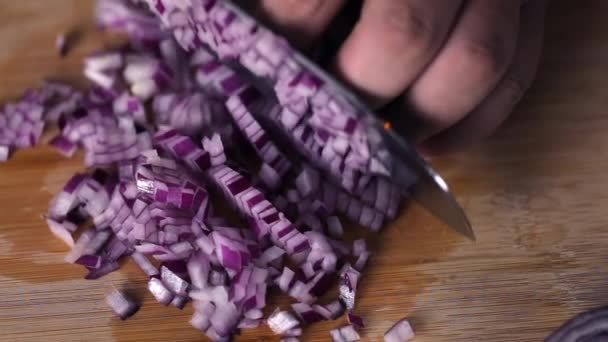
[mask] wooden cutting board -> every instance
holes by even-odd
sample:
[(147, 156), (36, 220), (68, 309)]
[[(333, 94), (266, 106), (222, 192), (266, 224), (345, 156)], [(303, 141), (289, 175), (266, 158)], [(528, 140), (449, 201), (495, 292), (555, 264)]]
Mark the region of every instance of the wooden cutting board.
[[(385, 330), (400, 317), (410, 317), (418, 333), (417, 341), (539, 341), (573, 314), (608, 302), (608, 43), (608, 2), (602, 0), (574, 1), (554, 1), (549, 16), (546, 49), (537, 82), (507, 124), (490, 140), (461, 153), (432, 161), (449, 182), (469, 215), (478, 236), (477, 244), (462, 239), (415, 205), (408, 207), (400, 217), (373, 240), (373, 257), (361, 285), (358, 312), (365, 317), (368, 326), (363, 333), (366, 341), (380, 341)], [(145, 289), (145, 279), (133, 263), (98, 281), (83, 281), (84, 269), (61, 261), (68, 249), (50, 234), (41, 218), (53, 193), (57, 192), (72, 173), (82, 169), (81, 154), (68, 161), (44, 145), (33, 149), (18, 152), (10, 162), (0, 164), (0, 341), (201, 341), (204, 337), (187, 324), (192, 308), (180, 311), (157, 304)], [(93, 31), (90, 0), (2, 0), (0, 19), (0, 98), (3, 102), (18, 98), (26, 88), (46, 77), (81, 82), (81, 57), (101, 47), (106, 39)], [(144, 307), (133, 319), (121, 323), (102, 303), (104, 291), (111, 285), (132, 287), (141, 291)], [(66, 59), (59, 59), (53, 46), (56, 34), (78, 25), (84, 29), (84, 39)], [(328, 329), (344, 324), (344, 320), (313, 325), (306, 330), (304, 341), (329, 341)], [(279, 341), (265, 327), (244, 333), (238, 340)]]

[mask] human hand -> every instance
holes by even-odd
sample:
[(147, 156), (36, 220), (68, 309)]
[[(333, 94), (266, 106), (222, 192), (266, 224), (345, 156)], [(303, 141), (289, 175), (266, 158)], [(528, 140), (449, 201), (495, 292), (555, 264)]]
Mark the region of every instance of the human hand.
[[(541, 50), (544, 14), (548, 0), (365, 0), (359, 21), (334, 57), (333, 70), (337, 76), (363, 94), (373, 106), (380, 107), (390, 102), (407, 111), (413, 111), (421, 125), (416, 125), (415, 138), (423, 152), (433, 154), (450, 151), (488, 136), (505, 120), (533, 81)], [(274, 28), (285, 35), (298, 47), (305, 48), (314, 44), (347, 0), (258, 0), (252, 8)]]

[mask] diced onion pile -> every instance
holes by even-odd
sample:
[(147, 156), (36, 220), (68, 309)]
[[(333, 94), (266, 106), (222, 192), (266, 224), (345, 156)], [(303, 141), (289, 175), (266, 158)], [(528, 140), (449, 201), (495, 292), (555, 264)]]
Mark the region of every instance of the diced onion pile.
[[(215, 341), (228, 341), (237, 329), (255, 328), (264, 320), (285, 341), (297, 341), (304, 325), (323, 320), (333, 320), (348, 312), (349, 325), (331, 331), (334, 341), (356, 341), (365, 321), (354, 313), (360, 276), (370, 255), (363, 238), (348, 244), (343, 238), (341, 215), (374, 231), (396, 216), (402, 195), (384, 175), (391, 161), (385, 151), (371, 151), (368, 142), (370, 136), (353, 106), (296, 59), (287, 42), (223, 2), (212, 0), (157, 0), (135, 1), (101, 0), (95, 14), (100, 28), (124, 31), (131, 39), (119, 49), (99, 52), (84, 59), (84, 74), (93, 85), (82, 91), (53, 81), (28, 91), (20, 101), (6, 104), (0, 115), (0, 160), (7, 160), (12, 150), (37, 145), (47, 124), (57, 124), (61, 132), (48, 143), (69, 158), (81, 147), (88, 171), (74, 175), (52, 202), (46, 217), (50, 230), (72, 248), (64, 260), (84, 266), (88, 271), (85, 279), (97, 279), (119, 268), (119, 260), (130, 256), (149, 278), (148, 289), (160, 304), (182, 308), (190, 301), (196, 310), (189, 323)], [(290, 309), (278, 309), (265, 319), (266, 295), (273, 286), (296, 300)], [(137, 305), (116, 290), (106, 297), (108, 305), (124, 320), (137, 311)], [(273, 140), (256, 120), (256, 112), (275, 120), (291, 139), (288, 144)], [(235, 62), (274, 85), (275, 98), (268, 96), (231, 67)], [(245, 228), (224, 219), (211, 200), (212, 194), (219, 194), (243, 220)], [(413, 335), (407, 321), (401, 321), (386, 335), (387, 341), (405, 341)], [(323, 304), (318, 301), (335, 282), (339, 282), (339, 297)], [(58, 50), (66, 50), (63, 34), (57, 41)], [(83, 231), (74, 239), (76, 230)]]

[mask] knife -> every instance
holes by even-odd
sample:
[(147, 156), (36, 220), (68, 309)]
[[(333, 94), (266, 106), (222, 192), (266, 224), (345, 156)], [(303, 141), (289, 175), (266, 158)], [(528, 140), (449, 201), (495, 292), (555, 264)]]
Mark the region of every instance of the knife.
[[(392, 158), (388, 171), (390, 180), (412, 199), (419, 203), (431, 213), (457, 232), (472, 240), (476, 239), (471, 225), (464, 211), (455, 198), (444, 179), (427, 164), (403, 135), (388, 126), (357, 96), (304, 55), (294, 50), (294, 59), (324, 81), (327, 86), (331, 87), (333, 94), (340, 96), (358, 110), (359, 120), (365, 125), (366, 131), (378, 139), (368, 139), (371, 151), (388, 150)], [(253, 110), (252, 114), (266, 132), (274, 139), (286, 142), (290, 141), (284, 130), (280, 128), (278, 124), (265, 115)], [(275, 96), (272, 87), (267, 86), (267, 81), (257, 76), (236, 63), (230, 67), (236, 68), (264, 90), (265, 89), (269, 96)], [(231, 2), (224, 1), (228, 7), (243, 16), (250, 16)]]

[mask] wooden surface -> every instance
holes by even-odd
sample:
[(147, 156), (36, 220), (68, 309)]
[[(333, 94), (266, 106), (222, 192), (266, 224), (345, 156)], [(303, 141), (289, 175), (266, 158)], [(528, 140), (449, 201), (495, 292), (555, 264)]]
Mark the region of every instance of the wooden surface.
[[(421, 341), (539, 341), (573, 314), (608, 302), (608, 115), (608, 1), (555, 1), (550, 11), (545, 54), (537, 82), (509, 122), (492, 139), (466, 152), (432, 161), (456, 191), (475, 228), (479, 241), (473, 244), (455, 235), (419, 208), (411, 207), (373, 242), (375, 253), (363, 280), (358, 310), (368, 321), (363, 340), (380, 341), (383, 332), (400, 317), (411, 317)], [(61, 261), (68, 248), (52, 237), (41, 218), (51, 197), (73, 172), (81, 169), (81, 155), (68, 161), (45, 146), (17, 153), (11, 161), (0, 165), (0, 341), (199, 341), (205, 339), (188, 324), (191, 308), (180, 311), (158, 305), (144, 289), (144, 278), (132, 264), (98, 281), (83, 281), (83, 269)], [(91, 33), (89, 0), (0, 0), (0, 101), (16, 98), (29, 86), (46, 76), (78, 81), (82, 57), (104, 44), (100, 36)], [(101, 300), (109, 285), (134, 284), (143, 294), (144, 306), (132, 320), (122, 322), (113, 317)], [(58, 59), (53, 46), (56, 33), (80, 24), (88, 34), (68, 59)], [(305, 341), (328, 341), (327, 330), (344, 322), (320, 323), (306, 330)], [(279, 341), (265, 328), (246, 332), (239, 340)]]

